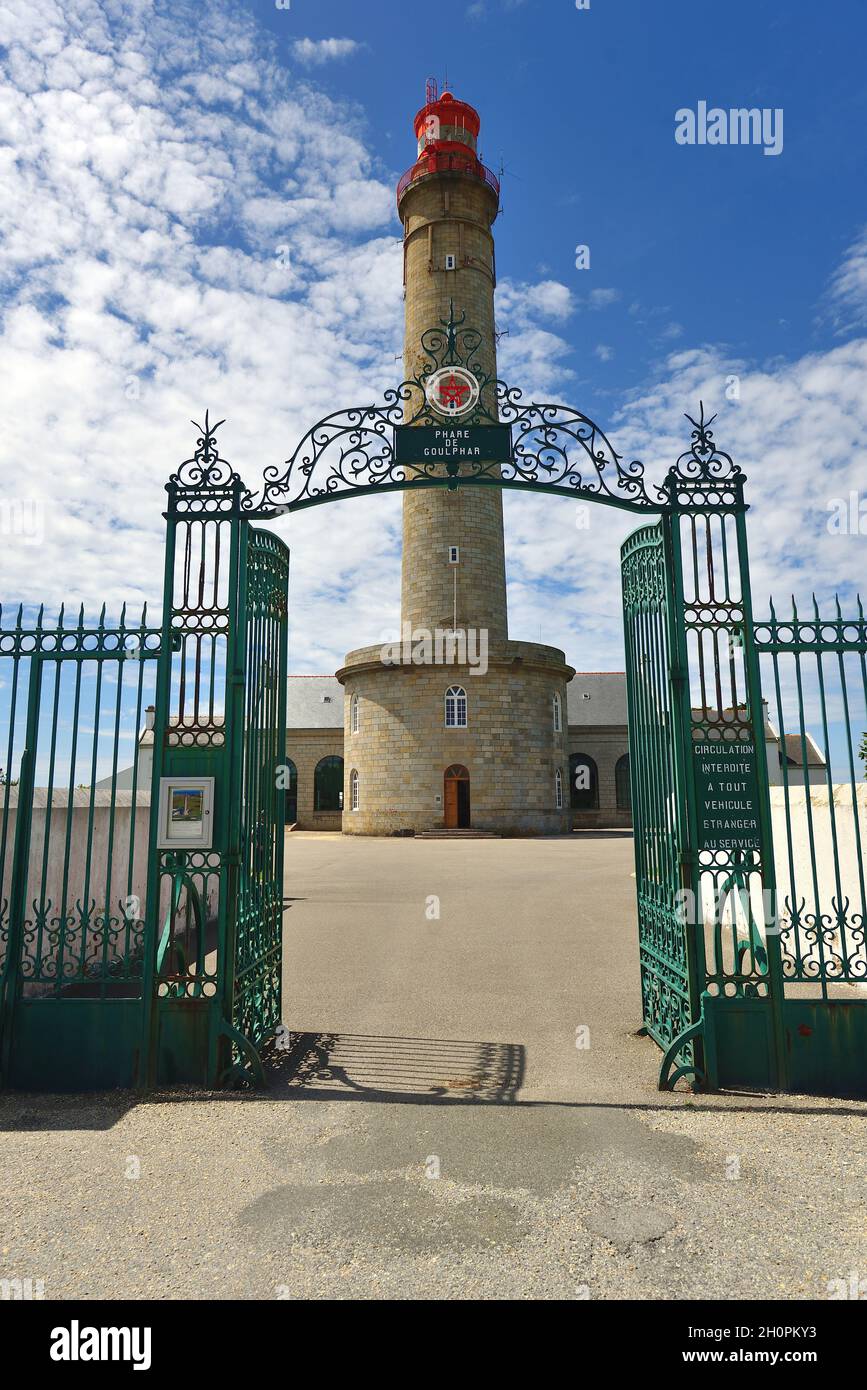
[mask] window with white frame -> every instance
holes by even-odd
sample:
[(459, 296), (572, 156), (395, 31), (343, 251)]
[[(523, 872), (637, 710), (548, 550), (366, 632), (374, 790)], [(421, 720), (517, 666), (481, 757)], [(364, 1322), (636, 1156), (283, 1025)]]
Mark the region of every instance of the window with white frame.
[(461, 686), (453, 686), (446, 692), (445, 701), (445, 727), (467, 727), (467, 697), (466, 692)]
[(556, 810), (563, 810), (563, 782), (561, 769), (557, 768), (555, 775), (555, 786)]
[(357, 770), (352, 770), (350, 777), (350, 802), (352, 811), (357, 811), (359, 808), (359, 775)]
[(351, 733), (354, 734), (359, 731), (359, 700), (357, 694), (353, 694), (350, 708), (351, 712), (350, 717), (350, 725)]
[(555, 732), (562, 732), (562, 711), (561, 698), (559, 692), (555, 692), (552, 699), (553, 715), (553, 728)]

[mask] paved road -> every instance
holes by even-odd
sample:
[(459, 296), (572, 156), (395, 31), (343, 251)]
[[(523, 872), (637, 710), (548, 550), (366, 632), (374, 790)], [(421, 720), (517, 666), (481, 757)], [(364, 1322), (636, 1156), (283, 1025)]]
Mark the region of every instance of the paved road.
[[(655, 1089), (659, 1052), (636, 1034), (638, 1007), (631, 843), (621, 835), (530, 841), (422, 842), (295, 835), (288, 840), (285, 1018), (295, 1032), (274, 1070), (268, 1096), (38, 1097), (15, 1095), (0, 1098), (0, 1196), (3, 1206), (0, 1276), (43, 1279), (46, 1296), (568, 1298), (823, 1297), (832, 1278), (866, 1277), (864, 1105), (811, 1098), (661, 1096)], [(589, 1030), (589, 1046), (575, 1047), (577, 1029)]]

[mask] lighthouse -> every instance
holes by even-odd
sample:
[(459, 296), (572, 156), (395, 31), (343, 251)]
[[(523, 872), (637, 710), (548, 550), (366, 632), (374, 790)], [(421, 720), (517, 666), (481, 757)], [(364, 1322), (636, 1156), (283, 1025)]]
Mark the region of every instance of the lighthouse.
[[(502, 492), (498, 486), (464, 485), (456, 488), (420, 487), (403, 493), (401, 643), (350, 651), (337, 677), (345, 689), (343, 831), (357, 834), (489, 832), (503, 834), (565, 833), (570, 827), (565, 686), (574, 673), (560, 649), (509, 639)], [(397, 205), (402, 225), (405, 302), (404, 376), (415, 381), (425, 365), (424, 335), (457, 322), (479, 335), (473, 365), (482, 380), (497, 381), (495, 316), (496, 260), (493, 228), (500, 208), (498, 179), (478, 158), (479, 112), (446, 90), (440, 96), (429, 84), (426, 103), (415, 116), (416, 161), (398, 182)], [(474, 376), (459, 371), (439, 373), (431, 408), (445, 426), (436, 436), (460, 437), (460, 413), (471, 406)], [(446, 470), (450, 442), (434, 466)]]

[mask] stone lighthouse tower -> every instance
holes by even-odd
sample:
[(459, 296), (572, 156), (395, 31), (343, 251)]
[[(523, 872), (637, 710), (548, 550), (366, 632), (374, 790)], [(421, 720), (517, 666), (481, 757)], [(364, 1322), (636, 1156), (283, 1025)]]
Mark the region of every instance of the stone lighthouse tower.
[[(392, 647), (367, 647), (349, 653), (338, 676), (345, 688), (344, 833), (385, 834), (406, 830), (486, 830), (507, 834), (562, 833), (570, 826), (565, 684), (574, 673), (560, 649), (508, 639), (502, 492), (498, 486), (466, 485), (453, 490), (426, 486), (404, 493), (401, 624), (402, 642)], [(478, 159), (479, 114), (446, 91), (438, 99), (433, 92), (414, 121), (418, 159), (398, 185), (398, 209), (404, 231), (405, 328), (404, 376), (416, 380), (425, 359), (423, 336), (457, 317), (480, 335), (473, 361), (483, 377), (497, 379), (494, 301), (496, 262), (492, 228), (499, 210), (499, 181)], [(467, 390), (459, 375), (443, 389)]]

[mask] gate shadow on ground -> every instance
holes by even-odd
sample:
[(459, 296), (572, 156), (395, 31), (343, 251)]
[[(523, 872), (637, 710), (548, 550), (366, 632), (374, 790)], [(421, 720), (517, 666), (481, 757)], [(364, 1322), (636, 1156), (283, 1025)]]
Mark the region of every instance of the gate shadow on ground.
[(335, 1100), (343, 1099), (440, 1104), (470, 1103), (514, 1104), (525, 1076), (526, 1048), (517, 1044), (328, 1033), (293, 1033), (288, 1036), (288, 1047), (272, 1050), (267, 1058), (268, 1098)]

